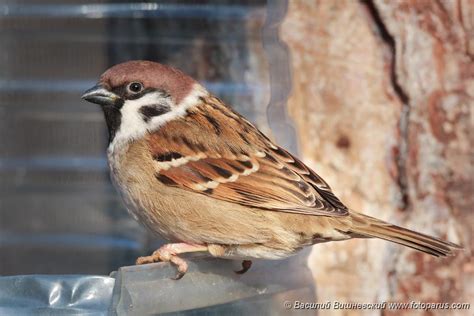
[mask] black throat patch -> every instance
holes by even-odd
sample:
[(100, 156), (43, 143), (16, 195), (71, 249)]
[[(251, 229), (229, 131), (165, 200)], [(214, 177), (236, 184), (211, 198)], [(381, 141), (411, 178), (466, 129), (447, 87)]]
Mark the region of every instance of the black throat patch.
[(115, 106), (102, 106), (102, 108), (106, 122), (109, 134), (109, 144), (112, 142), (121, 123), (121, 118), (122, 116), (119, 108)]

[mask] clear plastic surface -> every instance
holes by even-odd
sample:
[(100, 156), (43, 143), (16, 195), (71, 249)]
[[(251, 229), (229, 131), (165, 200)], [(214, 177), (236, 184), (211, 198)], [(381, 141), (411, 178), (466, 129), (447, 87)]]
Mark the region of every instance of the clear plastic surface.
[(107, 315), (110, 305), (113, 289), (115, 282), (114, 278), (101, 276), (63, 275), (23, 275), (21, 276), (12, 276), (0, 278), (0, 315), (79, 315), (98, 314)]
[(111, 308), (111, 312), (121, 315), (138, 315), (170, 313), (188, 315), (202, 314), (223, 315), (232, 314), (236, 315), (259, 314), (278, 314), (282, 312), (289, 313), (283, 302), (295, 296), (300, 300), (306, 299), (311, 302), (314, 298), (314, 288), (311, 274), (306, 265), (305, 256), (300, 255), (286, 260), (272, 261), (257, 260), (247, 273), (240, 275), (233, 272), (241, 269), (240, 261), (234, 261), (211, 258), (195, 258), (189, 262), (189, 271), (183, 278), (177, 281), (172, 279), (176, 274), (176, 268), (166, 263), (161, 263), (139, 266), (122, 267), (115, 275), (116, 281)]

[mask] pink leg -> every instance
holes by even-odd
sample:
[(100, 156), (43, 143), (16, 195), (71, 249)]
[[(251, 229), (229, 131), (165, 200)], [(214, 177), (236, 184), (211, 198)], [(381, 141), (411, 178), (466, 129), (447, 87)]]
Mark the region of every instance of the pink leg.
[(204, 252), (208, 251), (208, 247), (203, 245), (192, 244), (182, 243), (173, 243), (171, 244), (166, 244), (161, 247), (157, 250), (151, 255), (137, 258), (136, 263), (137, 265), (150, 263), (157, 262), (170, 262), (177, 267), (178, 273), (175, 279), (177, 280), (183, 277), (186, 272), (188, 267), (187, 262), (177, 255), (184, 253), (197, 252)]

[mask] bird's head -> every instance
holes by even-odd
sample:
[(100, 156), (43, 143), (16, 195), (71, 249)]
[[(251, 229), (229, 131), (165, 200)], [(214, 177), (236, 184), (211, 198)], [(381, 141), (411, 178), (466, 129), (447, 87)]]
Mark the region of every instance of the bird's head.
[(167, 122), (185, 115), (186, 109), (197, 104), (200, 97), (207, 93), (195, 80), (178, 70), (168, 66), (148, 61), (129, 61), (112, 67), (103, 73), (97, 85), (86, 91), (82, 96), (84, 100), (101, 105), (109, 129), (109, 142), (129, 141), (141, 137), (147, 132), (158, 128)]

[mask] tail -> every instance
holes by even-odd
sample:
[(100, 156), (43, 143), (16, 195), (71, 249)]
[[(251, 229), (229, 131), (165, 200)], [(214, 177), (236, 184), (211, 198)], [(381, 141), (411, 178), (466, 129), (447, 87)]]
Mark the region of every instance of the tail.
[(365, 238), (370, 237), (379, 238), (406, 246), (432, 255), (438, 257), (450, 256), (454, 255), (454, 251), (462, 249), (462, 247), (456, 244), (438, 239), (430, 236), (407, 229), (394, 225), (388, 223), (356, 212), (351, 212), (352, 224), (353, 224), (349, 232), (351, 237), (360, 238)]

